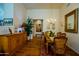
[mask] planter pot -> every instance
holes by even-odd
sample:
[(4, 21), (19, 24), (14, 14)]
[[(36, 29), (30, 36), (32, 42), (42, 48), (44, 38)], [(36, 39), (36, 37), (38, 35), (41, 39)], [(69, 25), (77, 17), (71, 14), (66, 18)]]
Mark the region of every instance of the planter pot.
[(30, 34), (30, 39), (33, 39), (33, 34)]
[(28, 35), (28, 40), (30, 40), (30, 37)]
[(32, 40), (33, 38), (33, 34), (31, 34), (28, 36), (28, 40)]

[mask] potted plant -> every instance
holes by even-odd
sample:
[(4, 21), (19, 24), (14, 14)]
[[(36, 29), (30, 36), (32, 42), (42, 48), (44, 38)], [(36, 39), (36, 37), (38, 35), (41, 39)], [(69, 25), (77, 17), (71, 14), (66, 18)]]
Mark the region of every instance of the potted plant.
[(25, 30), (27, 33), (28, 38), (31, 39), (32, 33), (32, 22), (31, 18), (28, 17), (26, 23), (26, 29)]

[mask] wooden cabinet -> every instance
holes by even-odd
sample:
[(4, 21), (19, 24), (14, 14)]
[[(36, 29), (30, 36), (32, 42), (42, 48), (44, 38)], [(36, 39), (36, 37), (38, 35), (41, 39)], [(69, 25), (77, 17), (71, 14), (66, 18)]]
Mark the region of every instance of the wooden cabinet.
[(9, 46), (7, 47), (11, 49), (8, 50), (10, 51), (9, 54), (12, 54), (12, 51), (14, 53), (17, 48), (17, 43), (18, 45), (17, 40), (17, 36), (15, 35), (11, 35), (13, 36), (9, 36), (8, 39), (9, 40), (8, 44)]
[(15, 51), (16, 51), (24, 45), (27, 41), (27, 34), (25, 33), (16, 33), (18, 34), (5, 35), (1, 35), (0, 38), (0, 45), (4, 52), (8, 54), (6, 55), (13, 55), (11, 54), (15, 53)]

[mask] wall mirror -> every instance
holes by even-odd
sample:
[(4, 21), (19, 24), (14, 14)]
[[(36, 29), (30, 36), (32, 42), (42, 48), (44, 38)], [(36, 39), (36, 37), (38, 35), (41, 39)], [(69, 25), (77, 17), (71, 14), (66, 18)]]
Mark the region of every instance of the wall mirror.
[(76, 9), (72, 11), (66, 15), (65, 16), (65, 30), (66, 32), (77, 33), (78, 31), (78, 12), (77, 14), (78, 9)]

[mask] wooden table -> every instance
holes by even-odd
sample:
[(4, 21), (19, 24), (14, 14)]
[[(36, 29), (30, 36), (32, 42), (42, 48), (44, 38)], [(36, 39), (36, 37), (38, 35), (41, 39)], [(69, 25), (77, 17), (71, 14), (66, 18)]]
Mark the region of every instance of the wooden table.
[(49, 43), (53, 43), (54, 41), (54, 37), (51, 37), (46, 34), (48, 33), (44, 33), (44, 36), (48, 44)]
[(54, 42), (54, 37), (47, 36), (49, 35), (45, 32), (44, 35), (46, 42), (45, 43), (47, 51), (48, 54), (48, 46), (53, 44)]

